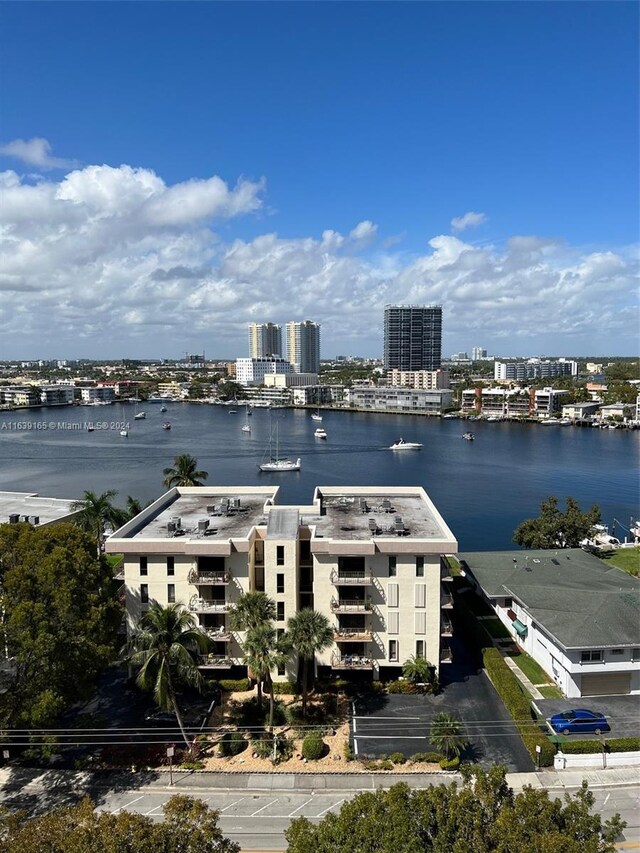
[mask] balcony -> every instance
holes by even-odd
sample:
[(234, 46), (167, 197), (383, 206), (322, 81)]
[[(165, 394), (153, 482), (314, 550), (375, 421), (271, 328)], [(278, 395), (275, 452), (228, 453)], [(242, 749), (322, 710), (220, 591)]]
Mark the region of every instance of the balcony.
[(356, 571), (336, 570), (331, 571), (331, 581), (333, 585), (356, 586), (360, 587), (365, 586), (373, 585), (373, 579), (370, 573)]
[(441, 609), (453, 609), (454, 603), (453, 596), (450, 592), (442, 590), (441, 595)]
[(333, 655), (331, 659), (331, 665), (333, 669), (350, 670), (368, 670), (373, 668), (373, 660), (367, 657), (356, 655)]
[(231, 611), (232, 607), (229, 603), (223, 600), (219, 600), (205, 599), (194, 595), (189, 602), (189, 611), (197, 613), (219, 613), (223, 614)]
[(452, 651), (450, 647), (446, 645), (443, 645), (440, 650), (440, 657), (439, 659), (441, 664), (452, 663), (453, 660)]
[(364, 613), (371, 612), (372, 608), (371, 602), (367, 600), (358, 600), (338, 599), (332, 598), (330, 606), (333, 613)]
[(227, 669), (233, 666), (235, 662), (232, 658), (211, 654), (201, 655), (198, 665), (200, 668), (223, 669)]
[(441, 627), (440, 634), (443, 637), (451, 637), (453, 634), (453, 625), (450, 619), (444, 618), (441, 623)]
[(363, 629), (350, 631), (346, 630), (334, 630), (334, 641), (337, 643), (355, 643), (370, 642), (372, 639), (372, 632)]
[(200, 631), (206, 635), (210, 640), (218, 642), (229, 642), (234, 638), (231, 632), (223, 626), (219, 628), (206, 628), (201, 626)]
[(200, 571), (193, 569), (189, 572), (188, 579), (188, 583), (195, 585), (229, 585), (231, 578), (230, 572)]

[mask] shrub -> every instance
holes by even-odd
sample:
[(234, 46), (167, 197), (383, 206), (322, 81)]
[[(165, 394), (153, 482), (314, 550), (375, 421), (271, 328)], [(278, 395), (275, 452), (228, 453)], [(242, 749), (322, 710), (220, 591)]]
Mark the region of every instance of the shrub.
[(369, 771), (392, 770), (394, 769), (394, 765), (392, 761), (383, 757), (382, 757), (377, 761), (374, 759), (367, 759), (362, 762), (364, 769)]
[(459, 769), (460, 765), (460, 758), (456, 756), (450, 759), (443, 757), (439, 762), (441, 769), (448, 771), (455, 771)]
[(218, 682), (221, 689), (227, 692), (245, 692), (252, 689), (251, 681), (247, 678), (241, 679), (223, 679)]
[(429, 763), (439, 763), (444, 757), (441, 753), (435, 752), (425, 752), (421, 753), (417, 753), (411, 756), (410, 761), (413, 763), (418, 763), (422, 762)]
[(354, 761), (355, 757), (353, 750), (349, 742), (346, 742), (343, 749), (343, 754), (346, 761), (349, 762)]
[(302, 744), (302, 754), (305, 759), (310, 760), (319, 760), (323, 756), (326, 746), (320, 734), (315, 732), (313, 732), (305, 737)]
[(389, 759), (396, 765), (401, 765), (406, 763), (407, 759), (403, 753), (394, 753), (389, 756)]
[[(267, 724), (269, 716), (269, 705), (268, 701), (259, 702), (257, 696), (256, 696), (234, 703), (230, 709), (230, 717), (237, 726), (241, 728), (253, 728), (253, 727)], [(274, 725), (283, 725), (286, 721), (285, 710), (282, 701), (276, 700), (274, 704)]]
[(388, 759), (382, 759), (379, 761), (378, 768), (380, 770), (394, 770), (394, 765), (392, 761)]
[(258, 740), (254, 741), (252, 746), (255, 753), (261, 758), (271, 758), (273, 754), (273, 734), (264, 732)]
[(410, 682), (405, 680), (401, 681), (397, 680), (386, 683), (386, 687), (388, 694), (413, 694), (417, 692), (417, 688)]
[[(560, 743), (558, 748), (565, 754), (585, 754), (600, 753), (602, 750), (602, 743), (598, 740), (582, 740), (568, 741)], [(616, 738), (609, 740), (605, 740), (605, 752), (619, 752), (640, 751), (640, 737), (629, 737), (625, 738)]]
[(200, 760), (186, 760), (181, 765), (181, 769), (194, 771), (199, 770), (203, 770), (205, 766), (204, 762)]
[(297, 684), (294, 682), (287, 681), (283, 682), (273, 682), (273, 690), (275, 695), (298, 695), (299, 692)]
[[(274, 755), (274, 736), (270, 733), (264, 732), (260, 739), (254, 742), (253, 747), (255, 752), (259, 757), (264, 758), (273, 759)], [(276, 742), (276, 747), (275, 764), (287, 760), (292, 757), (294, 749), (295, 743), (294, 739), (288, 739), (282, 736), (278, 736)]]
[(219, 754), (222, 757), (229, 757), (237, 755), (247, 748), (247, 742), (241, 732), (228, 732), (223, 735), (218, 744)]

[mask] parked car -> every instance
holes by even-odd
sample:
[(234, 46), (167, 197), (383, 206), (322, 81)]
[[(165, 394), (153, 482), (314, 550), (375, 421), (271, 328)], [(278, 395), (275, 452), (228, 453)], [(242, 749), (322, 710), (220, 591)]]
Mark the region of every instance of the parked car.
[[(156, 726), (166, 728), (178, 728), (178, 723), (175, 713), (171, 711), (163, 711), (155, 710), (145, 714), (145, 724), (152, 726)], [(198, 727), (202, 723), (203, 715), (196, 712), (187, 711), (182, 713), (183, 723), (188, 728)]]
[(559, 713), (552, 716), (547, 721), (554, 731), (561, 734), (582, 733), (592, 732), (598, 734), (605, 732), (610, 731), (610, 727), (604, 714), (586, 709), (575, 709)]

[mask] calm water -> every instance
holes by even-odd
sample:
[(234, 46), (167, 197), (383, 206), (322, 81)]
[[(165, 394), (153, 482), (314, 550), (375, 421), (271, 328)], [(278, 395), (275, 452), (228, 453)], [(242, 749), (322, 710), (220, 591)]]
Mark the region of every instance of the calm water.
[[(350, 412), (325, 412), (322, 425), (328, 432), (328, 441), (313, 439), (316, 424), (304, 410), (276, 410), (271, 417), (278, 418), (281, 455), (302, 458), (302, 471), (279, 474), (263, 474), (256, 469), (269, 445), (269, 411), (253, 409), (251, 434), (243, 433), (244, 409), (232, 416), (226, 407), (171, 403), (165, 415), (157, 404), (146, 405), (147, 420), (133, 422), (133, 404), (98, 407), (69, 407), (0, 414), (0, 489), (32, 491), (49, 496), (79, 498), (85, 490), (117, 489), (122, 503), (129, 494), (146, 502), (162, 493), (162, 468), (172, 464), (175, 455), (185, 452), (197, 457), (200, 468), (209, 472), (208, 483), (224, 485), (279, 484), (281, 502), (309, 503), (315, 485), (423, 485), (465, 550), (513, 548), (512, 531), (520, 521), (537, 513), (538, 503), (549, 495), (576, 497), (584, 508), (594, 502), (600, 503), (605, 524), (616, 518), (628, 526), (630, 516), (640, 516), (639, 462), (640, 432), (474, 422), (475, 442), (462, 441), (462, 421)], [(119, 430), (12, 430), (14, 424), (61, 422), (79, 424), (89, 421), (130, 422), (129, 438), (120, 437)], [(424, 443), (422, 451), (393, 453), (386, 448), (400, 437)], [(160, 429), (163, 419), (171, 420), (171, 432)]]

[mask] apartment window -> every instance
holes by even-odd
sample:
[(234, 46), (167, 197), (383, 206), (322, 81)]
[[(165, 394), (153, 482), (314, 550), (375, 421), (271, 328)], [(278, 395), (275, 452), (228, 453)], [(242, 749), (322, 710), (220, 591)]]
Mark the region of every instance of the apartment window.
[(634, 648), (632, 651), (632, 661), (636, 661), (640, 660), (640, 648)]
[(416, 651), (415, 653), (416, 657), (420, 657), (424, 658), (425, 654), (425, 644), (424, 640), (416, 640)]
[(277, 602), (277, 617), (276, 615), (277, 621), (285, 621), (285, 602)]
[(148, 584), (140, 584), (140, 600), (142, 604), (147, 604), (149, 601)]
[(174, 576), (175, 572), (175, 556), (167, 556), (167, 576)]
[(279, 544), (276, 548), (276, 562), (278, 566), (284, 565), (285, 557), (285, 547)]
[(388, 577), (395, 577), (397, 574), (397, 560), (396, 556), (389, 556), (388, 561)]
[(141, 556), (139, 559), (140, 576), (146, 576), (148, 573), (148, 558), (145, 556)]
[(398, 641), (396, 640), (389, 640), (389, 660), (393, 662), (397, 662), (399, 660)]
[(284, 573), (278, 573), (276, 577), (277, 584), (276, 585), (276, 592), (279, 594), (283, 594), (285, 590)]
[(167, 584), (167, 599), (169, 603), (175, 603), (175, 584)]
[(416, 577), (420, 577), (420, 578), (424, 577), (424, 556), (416, 556)]
[(284, 664), (282, 664), (278, 666), (277, 670), (278, 676), (284, 676), (286, 672), (286, 668)]
[(598, 662), (602, 660), (602, 650), (589, 650), (581, 652), (581, 662)]
[(421, 584), (416, 583), (414, 591), (414, 603), (416, 607), (422, 607), (422, 608), (426, 606), (426, 584), (420, 583)]
[(414, 633), (419, 634), (426, 634), (426, 611), (424, 610), (414, 612)]
[(613, 656), (622, 656), (625, 650), (621, 649), (611, 649), (609, 653)]

